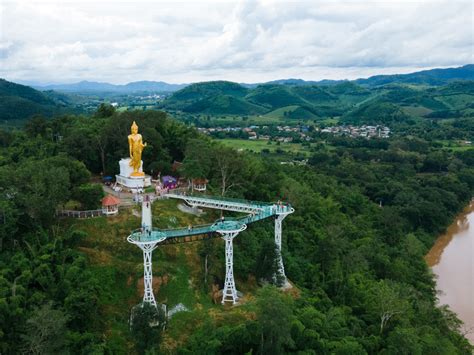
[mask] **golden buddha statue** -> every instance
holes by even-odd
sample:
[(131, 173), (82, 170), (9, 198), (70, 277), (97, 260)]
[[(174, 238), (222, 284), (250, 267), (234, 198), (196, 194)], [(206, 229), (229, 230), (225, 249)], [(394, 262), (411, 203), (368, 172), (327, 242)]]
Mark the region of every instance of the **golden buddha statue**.
[(139, 171), (141, 164), (141, 157), (143, 149), (147, 144), (142, 142), (142, 138), (141, 134), (138, 134), (138, 127), (134, 120), (131, 129), (131, 133), (128, 137), (130, 157), (130, 161), (129, 165), (133, 168), (133, 173), (130, 174), (131, 177), (135, 176), (136, 177), (140, 177), (144, 176), (144, 173)]

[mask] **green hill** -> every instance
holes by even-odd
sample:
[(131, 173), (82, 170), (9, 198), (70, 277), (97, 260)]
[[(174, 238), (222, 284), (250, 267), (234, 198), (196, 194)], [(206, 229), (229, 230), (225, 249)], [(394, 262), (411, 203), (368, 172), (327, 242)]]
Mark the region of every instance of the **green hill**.
[(291, 88), (291, 91), (296, 94), (300, 97), (309, 102), (314, 103), (333, 103), (338, 100), (337, 96), (330, 93), (324, 88), (313, 85), (314, 86), (295, 86)]
[(326, 90), (330, 93), (334, 95), (347, 95), (360, 96), (369, 95), (371, 91), (358, 85), (352, 82), (344, 82), (342, 83), (331, 86), (326, 87)]
[(467, 117), (474, 118), (474, 81), (463, 81), (461, 82), (454, 82), (448, 85), (438, 88), (433, 94), (436, 100), (443, 103), (447, 109), (444, 110), (438, 110), (429, 114), (428, 118), (450, 118)]
[(299, 107), (299, 110), (288, 110), (286, 118), (295, 118), (312, 119), (325, 116), (337, 116), (344, 113), (344, 108), (348, 109), (355, 104), (365, 100), (372, 95), (371, 91), (349, 81), (331, 86), (301, 85), (266, 84), (251, 88), (247, 88), (235, 83), (220, 81), (194, 84), (176, 92), (163, 102), (161, 108), (176, 110), (192, 113), (249, 115), (260, 114), (265, 114), (281, 117), (279, 109), (291, 106)]
[(223, 114), (242, 115), (255, 114), (260, 114), (266, 112), (265, 108), (250, 103), (240, 98), (228, 95), (217, 95), (212, 97), (203, 99), (192, 104), (184, 108), (183, 111), (193, 113), (197, 113), (214, 114), (218, 115)]
[(200, 83), (191, 85), (175, 93), (160, 104), (163, 109), (181, 111), (186, 113), (216, 115), (263, 115), (281, 120), (293, 119), (316, 120), (320, 118), (341, 116), (352, 122), (387, 122), (414, 117), (440, 118), (471, 117), (473, 113), (472, 103), (474, 99), (474, 81), (455, 81), (443, 86), (432, 86), (397, 83), (390, 83), (384, 86), (366, 87), (347, 81), (328, 86), (309, 85), (306, 83), (302, 85), (266, 84), (251, 88), (230, 82), (222, 81)]
[(456, 81), (438, 89), (438, 91), (444, 93), (448, 94), (459, 93), (466, 93), (473, 94), (474, 96), (474, 78), (473, 80), (467, 81)]
[(308, 104), (308, 102), (293, 92), (291, 88), (283, 85), (261, 85), (256, 88), (249, 93), (246, 97), (246, 99), (253, 103), (264, 106), (270, 109), (274, 109), (286, 106), (295, 105), (301, 105)]
[(46, 94), (29, 87), (0, 79), (0, 120), (5, 121), (14, 121), (19, 122), (37, 114), (49, 116), (60, 112), (70, 104), (63, 95), (56, 96), (51, 92)]
[(26, 86), (7, 81), (3, 79), (0, 79), (0, 96), (17, 96), (31, 101), (36, 103), (46, 105), (50, 105), (54, 103), (48, 99), (45, 95), (38, 91), (28, 86)]
[(374, 90), (369, 90), (358, 85), (352, 82), (343, 82), (325, 88), (328, 93), (332, 95), (338, 99), (337, 108), (348, 107), (358, 104), (368, 99), (375, 94), (376, 94)]
[(288, 119), (311, 120), (315, 120), (320, 117), (315, 113), (313, 109), (306, 106), (299, 106), (294, 105), (290, 106), (286, 106), (269, 112), (264, 116), (283, 120)]
[[(193, 84), (186, 87), (174, 93), (163, 102), (161, 106), (164, 108), (186, 112), (203, 113), (228, 114), (232, 112), (245, 113), (242, 107), (245, 105), (239, 100), (235, 101), (228, 98), (217, 98), (223, 96), (237, 98), (242, 98), (248, 93), (248, 89), (236, 83), (225, 81), (212, 81)], [(249, 107), (250, 112), (255, 111), (255, 108)]]
[(214, 81), (210, 82), (205, 82), (193, 84), (186, 87), (178, 91), (169, 97), (168, 102), (179, 101), (196, 101), (204, 98), (208, 98), (217, 95), (226, 95), (238, 97), (244, 97), (248, 93), (248, 89), (236, 83), (225, 81)]
[(421, 106), (426, 108), (430, 110), (443, 110), (447, 108), (445, 104), (441, 101), (437, 100), (434, 96), (432, 91), (426, 89), (422, 90), (403, 85), (392, 85), (385, 87), (387, 88), (385, 93), (380, 97), (389, 102), (403, 106)]
[(453, 81), (464, 80), (474, 80), (474, 63), (457, 68), (435, 69), (421, 71), (407, 74), (385, 75), (379, 75), (364, 79), (357, 79), (355, 82), (361, 85), (372, 86), (379, 86), (394, 83), (407, 83), (421, 85), (419, 84), (432, 85), (444, 85)]
[(398, 106), (389, 102), (379, 100), (375, 100), (362, 105), (347, 113), (342, 117), (342, 121), (347, 123), (362, 124), (387, 124), (405, 121), (411, 117)]

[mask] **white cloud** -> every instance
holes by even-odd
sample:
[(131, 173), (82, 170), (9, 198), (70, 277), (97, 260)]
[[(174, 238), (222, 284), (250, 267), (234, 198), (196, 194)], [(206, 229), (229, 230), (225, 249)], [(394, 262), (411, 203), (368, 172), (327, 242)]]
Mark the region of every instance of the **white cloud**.
[(80, 1), (58, 0), (6, 1), (0, 7), (0, 76), (8, 79), (50, 82), (64, 82), (82, 80), (96, 80), (120, 83), (138, 80), (161, 80), (176, 82), (222, 79), (244, 82), (261, 81), (289, 77), (309, 79), (361, 77), (380, 73), (407, 72), (423, 68), (455, 66), (473, 62), (473, 6), (471, 1), (328, 1), (272, 1), (268, 0), (171, 2), (146, 0), (133, 1)]

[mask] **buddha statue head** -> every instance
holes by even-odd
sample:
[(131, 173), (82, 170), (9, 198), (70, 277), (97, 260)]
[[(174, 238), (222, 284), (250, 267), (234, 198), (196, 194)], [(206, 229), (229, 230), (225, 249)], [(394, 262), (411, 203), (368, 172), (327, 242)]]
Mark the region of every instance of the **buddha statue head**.
[(138, 132), (138, 126), (134, 120), (133, 123), (131, 127), (131, 133), (133, 134), (137, 134)]

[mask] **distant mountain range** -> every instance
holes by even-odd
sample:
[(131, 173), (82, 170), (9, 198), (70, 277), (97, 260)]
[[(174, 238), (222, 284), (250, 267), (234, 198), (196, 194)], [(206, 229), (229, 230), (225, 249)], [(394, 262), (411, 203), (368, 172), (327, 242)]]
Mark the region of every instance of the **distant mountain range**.
[[(369, 86), (371, 87), (384, 85), (392, 83), (418, 84), (422, 84), (435, 86), (444, 85), (452, 81), (461, 80), (474, 80), (474, 64), (470, 64), (461, 67), (453, 68), (437, 69), (425, 70), (417, 72), (405, 74), (379, 75), (373, 76), (366, 79), (362, 78), (351, 81), (363, 86)], [(283, 79), (269, 82), (264, 84), (300, 85), (336, 85), (350, 80), (332, 80), (326, 79), (319, 81), (307, 81), (300, 79)], [(256, 86), (259, 84), (242, 84), (245, 86)]]
[[(452, 74), (448, 76), (446, 72), (441, 72), (446, 78), (436, 79), (437, 71), (414, 76), (402, 76), (392, 82), (385, 77), (376, 78), (373, 82), (384, 83), (379, 85), (363, 85), (355, 81), (345, 81), (321, 84), (312, 84), (308, 82), (294, 81), (271, 83), (250, 87), (227, 81), (217, 81), (192, 84), (172, 94), (159, 104), (160, 108), (169, 111), (177, 111), (195, 115), (203, 115), (226, 116), (230, 115), (249, 116), (256, 116), (273, 120), (319, 120), (331, 117), (340, 117), (342, 121), (356, 123), (388, 123), (416, 118), (449, 118), (474, 117), (474, 80), (455, 80), (460, 78)], [(418, 85), (421, 80), (428, 80), (433, 83), (446, 80), (445, 84), (436, 86)]]
[(70, 93), (122, 93), (126, 94), (128, 93), (151, 92), (173, 92), (185, 87), (187, 84), (169, 84), (164, 82), (148, 81), (141, 81), (133, 82), (123, 85), (116, 85), (108, 83), (81, 81), (81, 82), (70, 84), (57, 84), (42, 86), (35, 85), (33, 87), (39, 90), (52, 90)]
[[(360, 85), (370, 87), (379, 86), (393, 83), (422, 84), (436, 86), (443, 85), (456, 80), (474, 80), (474, 63), (460, 67), (453, 68), (425, 70), (408, 74), (380, 75), (373, 76), (366, 79), (358, 79), (350, 81)], [(70, 84), (36, 85), (32, 86), (39, 90), (53, 90), (61, 92), (82, 94), (103, 93), (121, 93), (125, 94), (145, 92), (175, 92), (191, 84), (171, 84), (160, 81), (141, 81), (133, 82), (123, 85), (116, 85), (108, 83), (85, 81)], [(282, 79), (261, 83), (241, 83), (242, 86), (248, 88), (254, 88), (260, 85), (274, 84), (300, 86), (303, 85), (320, 85), (322, 86), (339, 84), (350, 80), (332, 80), (326, 79), (318, 81), (308, 81), (301, 79)]]
[(456, 68), (437, 69), (425, 70), (409, 74), (379, 75), (373, 76), (366, 79), (358, 79), (354, 81), (360, 85), (375, 86), (379, 86), (394, 83), (417, 84), (433, 85), (434, 86), (443, 85), (453, 81), (464, 80), (474, 80), (474, 63)]
[[(164, 100), (157, 104), (159, 108), (171, 111), (180, 111), (192, 114), (223, 115), (250, 115), (267, 116), (284, 120), (293, 119), (316, 120), (327, 117), (341, 117), (348, 120), (358, 120), (387, 122), (415, 116), (419, 117), (442, 118), (471, 117), (474, 113), (474, 64), (456, 68), (427, 70), (409, 74), (373, 76), (367, 79), (359, 79), (352, 81), (306, 81), (299, 79), (288, 79), (269, 82), (262, 84), (241, 84), (225, 81), (214, 81), (185, 85), (169, 84), (162, 82), (142, 81), (121, 85), (83, 81), (75, 84), (54, 85), (42, 86), (40, 91), (27, 86), (0, 79), (0, 121), (20, 121), (37, 114), (50, 116), (60, 113), (81, 111), (84, 105), (99, 102), (109, 94), (121, 94), (153, 92), (173, 92)], [(91, 99), (87, 94), (97, 96)]]

